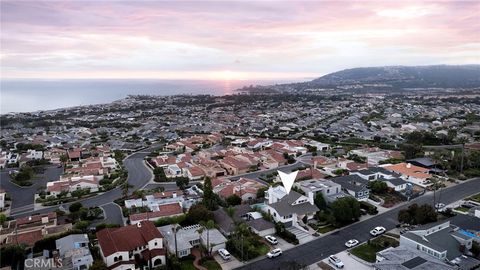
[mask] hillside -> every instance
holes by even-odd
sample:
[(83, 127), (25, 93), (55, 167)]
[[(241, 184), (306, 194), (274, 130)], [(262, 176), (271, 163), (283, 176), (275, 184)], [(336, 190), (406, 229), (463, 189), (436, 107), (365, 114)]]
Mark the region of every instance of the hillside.
[(461, 88), (465, 89), (480, 88), (480, 65), (438, 65), (434, 66), (394, 66), (353, 68), (331, 73), (311, 81), (301, 83), (285, 84), (266, 86), (259, 86), (240, 89), (238, 90), (250, 92), (255, 91), (298, 92), (314, 89), (335, 89), (352, 90), (365, 92), (372, 91), (396, 91), (413, 90), (429, 88)]
[(441, 65), (437, 66), (411, 66), (413, 67), (401, 66), (373, 67), (348, 69), (326, 75), (309, 82), (313, 85), (322, 86), (336, 86), (358, 84), (383, 84), (390, 85), (394, 88), (425, 88), (429, 87), (440, 88), (468, 88), (480, 86), (480, 65), (466, 65), (456, 66)]

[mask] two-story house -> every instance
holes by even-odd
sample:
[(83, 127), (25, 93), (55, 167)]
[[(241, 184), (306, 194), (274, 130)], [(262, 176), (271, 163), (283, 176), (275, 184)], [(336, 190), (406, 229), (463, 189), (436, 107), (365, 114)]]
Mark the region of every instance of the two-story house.
[(424, 226), (418, 228), (410, 231), (400, 236), (400, 246), (409, 247), (420, 251), (438, 259), (448, 261), (454, 264), (457, 259), (461, 261), (461, 255), (472, 248), (473, 237), (466, 233), (465, 233), (456, 226), (449, 223), (451, 222), (447, 220)]
[(299, 227), (299, 225), (304, 225), (303, 219), (307, 220), (312, 219), (314, 214), (319, 211), (318, 207), (314, 204), (313, 193), (308, 197), (292, 190), (288, 194), (283, 186), (278, 186), (276, 187), (269, 187), (265, 194), (265, 199), (268, 200), (264, 211), (271, 215), (275, 221), (283, 224), (287, 227)]
[(116, 270), (133, 270), (139, 268), (137, 262), (142, 259), (147, 262), (148, 267), (152, 268), (164, 265), (166, 264), (166, 251), (163, 244), (163, 236), (151, 221), (142, 221), (137, 224), (118, 228), (105, 228), (97, 233), (98, 242), (100, 247), (100, 254), (103, 260), (109, 269)]
[(88, 247), (89, 241), (87, 234), (72, 234), (56, 240), (56, 247), (58, 251), (63, 264), (69, 267), (69, 269), (80, 270), (88, 269), (93, 263), (93, 258)]
[(332, 181), (325, 179), (313, 179), (311, 180), (307, 180), (294, 183), (294, 187), (295, 186), (299, 188), (308, 195), (308, 194), (313, 193), (313, 199), (318, 194), (316, 193), (321, 193), (325, 199), (329, 202), (333, 202), (338, 198), (345, 197), (346, 195), (342, 190), (342, 186)]
[(347, 176), (343, 176), (332, 178), (331, 180), (335, 183), (341, 185), (343, 190), (358, 200), (367, 200), (369, 196), (370, 192), (369, 188), (368, 187), (369, 180), (366, 180), (361, 177), (357, 175), (345, 175)]

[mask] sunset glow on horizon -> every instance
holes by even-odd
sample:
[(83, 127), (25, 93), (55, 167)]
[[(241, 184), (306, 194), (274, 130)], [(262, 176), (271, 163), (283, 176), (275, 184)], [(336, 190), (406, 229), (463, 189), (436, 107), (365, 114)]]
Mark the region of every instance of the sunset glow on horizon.
[(292, 2), (259, 1), (253, 2), (182, 1), (178, 2), (82, 1), (17, 1), (3, 0), (1, 4), (1, 78), (80, 79), (106, 78), (237, 80), (268, 79), (295, 79), (312, 78), (341, 69), (366, 66), (451, 64), (480, 64), (480, 1), (381, 1), (320, 2), (316, 1)]

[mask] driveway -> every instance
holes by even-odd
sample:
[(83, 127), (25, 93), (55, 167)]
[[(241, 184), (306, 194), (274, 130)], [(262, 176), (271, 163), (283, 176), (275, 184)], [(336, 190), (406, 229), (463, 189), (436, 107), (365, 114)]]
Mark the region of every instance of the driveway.
[[(411, 204), (416, 203), (421, 204), (426, 203), (433, 204), (433, 194), (429, 193), (417, 198), (406, 204), (361, 222), (355, 223), (338, 231), (304, 244), (285, 251), (281, 257), (274, 260), (269, 260), (263, 259), (244, 266), (237, 269), (268, 270), (279, 269), (286, 261), (296, 261), (308, 265), (321, 261), (331, 254), (335, 254), (346, 250), (344, 243), (350, 239), (354, 238), (363, 243), (372, 237), (369, 234), (369, 230), (376, 226), (384, 226), (388, 231), (396, 227), (398, 212), (402, 209), (407, 207)], [(443, 201), (447, 204), (476, 193), (480, 192), (480, 178), (476, 178), (471, 180), (441, 191)]]
[(38, 191), (38, 189), (42, 187), (46, 187), (47, 182), (51, 181), (58, 180), (63, 172), (63, 169), (53, 165), (45, 166), (45, 171), (41, 174), (36, 174), (31, 181), (34, 185), (26, 187), (21, 187), (17, 185), (10, 182), (10, 178), (9, 171), (4, 171), (0, 172), (0, 188), (5, 189), (9, 193), (12, 200), (11, 209), (11, 213), (19, 212), (20, 211), (33, 210), (34, 206), (34, 196)]
[[(373, 267), (365, 264), (357, 260), (351, 255), (349, 255), (347, 251), (343, 251), (335, 255), (344, 263), (344, 270), (372, 270), (375, 268)], [(322, 261), (334, 267), (333, 265), (329, 263), (328, 258), (327, 258)]]

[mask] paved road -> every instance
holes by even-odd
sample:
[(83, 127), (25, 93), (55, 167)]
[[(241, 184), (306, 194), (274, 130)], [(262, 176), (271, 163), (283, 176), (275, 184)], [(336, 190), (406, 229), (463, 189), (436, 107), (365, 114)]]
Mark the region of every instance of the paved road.
[[(153, 175), (150, 169), (147, 168), (144, 162), (144, 158), (152, 150), (158, 147), (158, 145), (147, 150), (135, 153), (129, 156), (124, 160), (124, 164), (128, 172), (128, 183), (133, 186), (130, 190), (130, 193), (141, 188), (148, 183)], [(85, 207), (103, 206), (111, 203), (122, 196), (122, 191), (118, 188), (116, 188), (94, 197), (79, 200)], [(21, 209), (21, 211), (14, 211), (11, 215), (16, 218), (39, 213), (46, 213), (58, 209), (58, 206), (54, 206), (32, 211), (33, 207), (29, 209)], [(119, 220), (121, 213), (117, 208), (107, 206), (106, 215), (113, 220)], [(72, 203), (67, 203), (63, 205), (66, 209)]]
[(289, 173), (293, 170), (306, 165), (306, 164), (301, 162), (301, 161), (294, 162), (296, 163), (281, 166), (277, 168), (266, 170), (252, 172), (228, 177), (231, 180), (235, 181), (243, 177), (243, 178), (247, 178), (255, 180), (264, 184), (268, 185), (268, 183), (258, 178), (262, 175), (268, 174), (273, 172), (277, 172), (277, 170), (283, 171), (284, 172)]
[(21, 187), (14, 184), (10, 182), (9, 169), (4, 171), (0, 172), (0, 188), (5, 189), (12, 199), (12, 203), (11, 206), (12, 212), (20, 211), (33, 210), (34, 196), (38, 191), (39, 187), (45, 187), (47, 182), (51, 181), (58, 180), (64, 169), (54, 166), (50, 165), (45, 167), (45, 171), (41, 174), (37, 174), (32, 181), (33, 185), (26, 187)]
[[(398, 212), (402, 209), (413, 203), (423, 204), (424, 203), (433, 203), (433, 194), (430, 193), (413, 200), (406, 205), (391, 210), (364, 221), (356, 223), (337, 232), (285, 251), (282, 256), (275, 259), (262, 259), (236, 269), (269, 270), (282, 269), (282, 264), (287, 261), (296, 261), (306, 265), (310, 265), (328, 257), (329, 255), (338, 253), (346, 249), (344, 243), (350, 239), (354, 238), (362, 242), (366, 241), (371, 238), (369, 231), (376, 226), (383, 226), (388, 230), (393, 229), (398, 222), (397, 219)], [(441, 191), (441, 201), (446, 204), (451, 203), (476, 193), (480, 192), (480, 178), (475, 179)]]
[(121, 208), (120, 206), (114, 203), (111, 203), (101, 206), (102, 210), (103, 209), (106, 216), (104, 220), (99, 223), (115, 224), (118, 224), (124, 226), (124, 221), (122, 213)]

